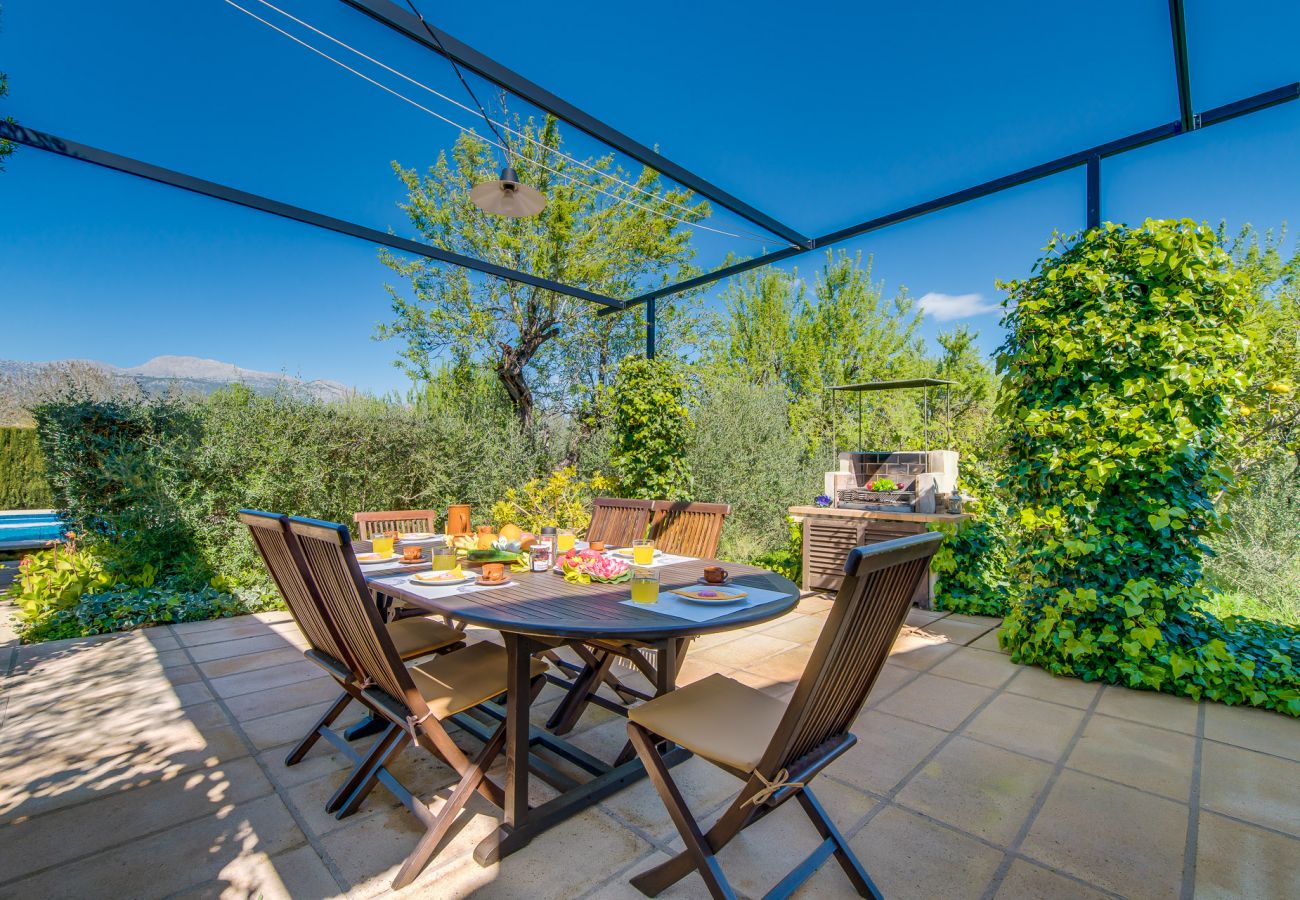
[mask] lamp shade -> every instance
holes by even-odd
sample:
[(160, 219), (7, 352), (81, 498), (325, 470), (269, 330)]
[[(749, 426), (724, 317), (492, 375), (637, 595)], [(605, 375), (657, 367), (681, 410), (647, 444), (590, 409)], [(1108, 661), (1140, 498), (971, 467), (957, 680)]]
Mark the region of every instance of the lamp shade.
[(546, 206), (546, 197), (535, 188), (521, 182), (513, 167), (507, 167), (502, 172), (500, 180), (484, 182), (476, 185), (471, 189), (470, 198), (475, 205), (486, 212), (509, 217), (529, 217), (539, 214)]

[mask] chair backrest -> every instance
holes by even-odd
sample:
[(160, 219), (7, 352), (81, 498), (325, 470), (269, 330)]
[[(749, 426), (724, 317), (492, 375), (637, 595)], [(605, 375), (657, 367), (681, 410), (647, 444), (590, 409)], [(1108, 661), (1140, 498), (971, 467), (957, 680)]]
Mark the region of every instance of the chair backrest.
[(358, 532), (358, 539), (368, 540), (375, 534), (398, 532), (424, 532), (431, 533), (435, 531), (436, 514), (435, 510), (396, 510), (392, 511), (360, 512), (354, 514)]
[(628, 547), (634, 541), (645, 537), (654, 509), (654, 500), (626, 499), (599, 497), (594, 499), (592, 518), (587, 531), (587, 541), (602, 541), (612, 547)]
[(699, 558), (715, 558), (724, 522), (731, 511), (730, 504), (714, 503), (680, 502), (656, 500), (654, 504), (654, 515), (650, 532), (657, 548), (663, 552)]
[(760, 762), (759, 771), (770, 777), (823, 744), (846, 734), (860, 713), (903, 624), (919, 581), (928, 576), (929, 562), (944, 537), (933, 531), (853, 549), (845, 564), (845, 578), (785, 714)]
[(348, 528), (344, 525), (297, 517), (289, 518), (289, 529), (301, 548), (306, 567), (314, 581), (326, 612), (363, 675), (399, 703), (403, 703), (418, 718), (424, 715), (427, 708), (394, 646), (355, 557)]
[(357, 667), (322, 608), (315, 585), (305, 568), (301, 550), (288, 531), (288, 516), (245, 509), (239, 511), (239, 517), (249, 529), (254, 542), (294, 619), (313, 650), (330, 658), (342, 669), (355, 673)]

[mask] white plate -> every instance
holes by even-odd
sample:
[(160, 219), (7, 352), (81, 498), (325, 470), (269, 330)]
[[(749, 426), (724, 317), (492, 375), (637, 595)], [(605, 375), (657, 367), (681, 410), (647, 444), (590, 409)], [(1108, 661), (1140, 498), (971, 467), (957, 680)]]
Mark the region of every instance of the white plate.
[(441, 580), (429, 578), (421, 578), (426, 573), (417, 573), (408, 580), (413, 583), (423, 586), (454, 586), (463, 584), (477, 580), (477, 575), (463, 575), (458, 579), (449, 579)]
[(403, 533), (398, 535), (398, 541), (405, 543), (422, 543), (434, 540), (441, 536), (435, 533), (411, 532), (413, 533)]
[[(633, 548), (618, 548), (607, 552), (611, 555), (621, 558), (628, 559), (634, 559)], [(656, 548), (654, 549), (652, 559), (661, 557), (663, 552)]]
[(680, 594), (674, 594), (674, 596), (689, 602), (707, 605), (727, 605), (739, 602), (747, 598), (736, 594), (725, 595), (714, 598), (700, 598), (687, 596)]
[(388, 562), (399, 558), (396, 554), (391, 554), (381, 557), (373, 553), (361, 553), (356, 555), (357, 561), (363, 565), (371, 565)]

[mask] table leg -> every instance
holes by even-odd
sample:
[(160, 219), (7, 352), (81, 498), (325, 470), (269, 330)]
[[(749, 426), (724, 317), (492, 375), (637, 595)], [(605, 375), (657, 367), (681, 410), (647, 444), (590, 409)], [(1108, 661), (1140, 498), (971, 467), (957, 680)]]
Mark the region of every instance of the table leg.
[(508, 665), (506, 736), (507, 779), (505, 789), (504, 823), (507, 828), (514, 829), (525, 823), (528, 811), (528, 797), (529, 717), (531, 701), (529, 686), (530, 652), (541, 647), (521, 635), (504, 633)]

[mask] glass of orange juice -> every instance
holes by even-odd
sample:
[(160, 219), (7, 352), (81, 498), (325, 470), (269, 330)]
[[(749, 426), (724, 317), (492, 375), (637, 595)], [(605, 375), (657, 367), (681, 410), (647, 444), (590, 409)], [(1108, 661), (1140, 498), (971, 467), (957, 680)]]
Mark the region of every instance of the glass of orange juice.
[(633, 567), (631, 571), (631, 598), (634, 603), (643, 604), (652, 604), (657, 603), (660, 586), (660, 575), (658, 570), (640, 567)]
[(372, 551), (382, 557), (387, 557), (392, 555), (394, 551), (394, 535), (390, 533), (372, 535), (371, 539), (372, 547)]
[(575, 533), (573, 529), (563, 528), (557, 531), (556, 540), (556, 548), (558, 553), (566, 553), (574, 548), (576, 539)]
[(648, 566), (652, 564), (654, 555), (655, 545), (653, 540), (645, 539), (633, 541), (633, 562), (638, 566)]

